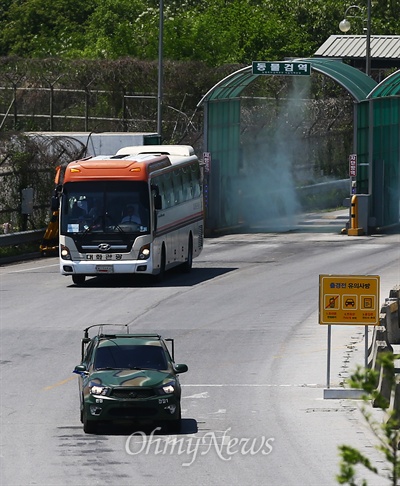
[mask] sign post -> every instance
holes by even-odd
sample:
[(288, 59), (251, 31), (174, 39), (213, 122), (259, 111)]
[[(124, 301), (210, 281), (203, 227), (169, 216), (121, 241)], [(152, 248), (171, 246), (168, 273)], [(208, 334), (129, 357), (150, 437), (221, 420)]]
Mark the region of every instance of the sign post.
[(252, 74), (269, 75), (303, 75), (309, 76), (311, 73), (311, 64), (306, 62), (286, 61), (252, 61)]
[(349, 176), (352, 178), (357, 176), (357, 154), (350, 154), (349, 157)]
[[(379, 325), (379, 311), (380, 277), (376, 276), (344, 275), (319, 275), (319, 324), (328, 326), (327, 378), (327, 388), (329, 391), (330, 385), (331, 332), (331, 325), (365, 325), (365, 367), (367, 367), (368, 349), (368, 325)], [(325, 389), (324, 398), (342, 398), (333, 394), (328, 397)]]

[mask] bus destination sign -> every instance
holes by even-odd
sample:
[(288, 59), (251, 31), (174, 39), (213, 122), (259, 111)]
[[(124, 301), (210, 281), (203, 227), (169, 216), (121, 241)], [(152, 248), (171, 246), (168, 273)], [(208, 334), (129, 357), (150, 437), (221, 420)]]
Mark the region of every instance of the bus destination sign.
[(269, 75), (305, 75), (309, 76), (311, 73), (311, 64), (306, 62), (274, 61), (252, 61), (252, 74)]
[(380, 312), (379, 307), (380, 283), (380, 276), (337, 275), (319, 275), (319, 324), (369, 325), (378, 325)]

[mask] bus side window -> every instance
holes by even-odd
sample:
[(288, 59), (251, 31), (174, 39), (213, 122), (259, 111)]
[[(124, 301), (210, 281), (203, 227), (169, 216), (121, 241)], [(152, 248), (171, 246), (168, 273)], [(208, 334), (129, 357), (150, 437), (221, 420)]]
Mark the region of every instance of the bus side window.
[(192, 193), (194, 198), (195, 198), (199, 197), (201, 193), (200, 186), (199, 172), (198, 171), (195, 167), (192, 167), (191, 173), (192, 187)]
[(166, 207), (165, 182), (165, 176), (158, 176), (152, 180), (151, 186), (154, 199), (154, 208), (158, 210), (167, 208)]
[(174, 195), (174, 203), (177, 204), (181, 203), (183, 201), (182, 180), (180, 170), (176, 170), (173, 175)]
[(183, 194), (183, 201), (187, 201), (191, 199), (192, 199), (192, 194), (190, 176), (190, 169), (188, 168), (184, 168), (182, 172), (182, 176)]
[(165, 199), (165, 208), (169, 208), (169, 207), (173, 206), (174, 200), (173, 186), (171, 174), (165, 174), (163, 182), (163, 188), (163, 192)]

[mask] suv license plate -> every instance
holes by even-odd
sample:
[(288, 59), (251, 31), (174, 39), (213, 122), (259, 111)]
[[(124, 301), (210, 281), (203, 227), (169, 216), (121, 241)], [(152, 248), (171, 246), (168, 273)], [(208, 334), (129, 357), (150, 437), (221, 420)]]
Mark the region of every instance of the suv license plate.
[(96, 265), (96, 267), (95, 268), (97, 273), (103, 273), (107, 274), (115, 272), (114, 271), (113, 265)]

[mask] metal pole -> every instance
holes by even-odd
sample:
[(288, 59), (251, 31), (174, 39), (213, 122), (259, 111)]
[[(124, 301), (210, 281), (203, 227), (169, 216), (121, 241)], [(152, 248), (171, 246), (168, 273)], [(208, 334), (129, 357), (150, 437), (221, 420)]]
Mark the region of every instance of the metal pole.
[(367, 21), (366, 42), (366, 73), (369, 77), (371, 73), (371, 48), (370, 44), (371, 40), (371, 0), (367, 0)]
[[(373, 106), (371, 100), (372, 99), (368, 99), (368, 118), (369, 116), (368, 125), (368, 194), (372, 194), (373, 180), (372, 182), (373, 174), (372, 160), (373, 150)], [(366, 43), (366, 73), (369, 77), (371, 73), (371, 48), (370, 44), (371, 40), (371, 0), (367, 0), (367, 20)]]
[(163, 0), (160, 0), (159, 5), (159, 35), (158, 58), (158, 85), (157, 108), (157, 132), (161, 140), (162, 134), (162, 112), (163, 90), (163, 31), (164, 21), (163, 4)]
[(368, 326), (365, 326), (365, 368), (369, 367), (368, 366)]
[(365, 56), (365, 71), (368, 77), (369, 76), (371, 75), (371, 0), (367, 0), (367, 42)]
[(331, 388), (330, 387), (330, 372), (331, 352), (331, 325), (328, 325), (328, 334), (327, 353), (327, 389)]
[(367, 101), (368, 105), (368, 194), (372, 196), (373, 190), (373, 153), (374, 145), (373, 141), (374, 127), (373, 104), (373, 99), (368, 97)]

